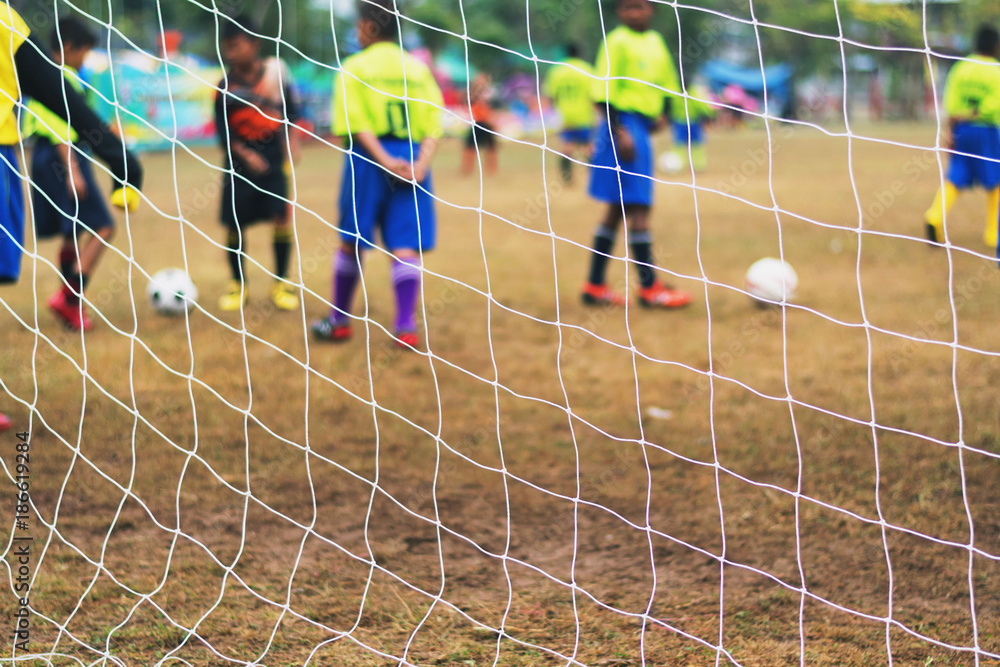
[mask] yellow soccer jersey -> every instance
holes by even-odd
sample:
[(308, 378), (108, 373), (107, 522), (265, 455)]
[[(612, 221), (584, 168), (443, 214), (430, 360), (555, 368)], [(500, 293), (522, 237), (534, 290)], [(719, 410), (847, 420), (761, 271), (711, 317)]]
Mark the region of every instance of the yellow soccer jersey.
[(0, 145), (13, 145), (19, 141), (19, 133), (17, 123), (17, 115), (14, 111), (16, 103), (20, 97), (15, 68), (14, 55), (30, 34), (30, 29), (18, 13), (6, 3), (0, 3)]
[(595, 102), (607, 102), (613, 107), (623, 112), (636, 112), (651, 118), (658, 118), (662, 115), (664, 99), (668, 95), (676, 96), (680, 92), (677, 73), (673, 60), (661, 35), (655, 31), (636, 32), (625, 26), (620, 26), (608, 34), (596, 60), (595, 69), (597, 77), (593, 85), (593, 94)]
[(545, 82), (545, 94), (554, 101), (554, 106), (562, 118), (564, 128), (589, 128), (594, 124), (595, 114), (591, 92), (594, 81), (593, 69), (589, 63), (577, 58), (568, 58), (562, 63), (557, 64), (551, 68)]
[[(46, 138), (53, 143), (72, 143), (77, 141), (77, 133), (60, 117), (43, 105), (32, 98), (27, 105), (28, 113), (24, 114), (24, 133), (26, 137), (35, 134)], [(84, 86), (77, 73), (73, 68), (66, 66), (64, 70), (64, 77), (71, 87), (83, 96), (85, 92)]]
[(332, 115), (332, 133), (339, 136), (369, 132), (381, 137), (390, 136), (420, 142), (429, 137), (435, 138), (441, 135), (442, 94), (428, 67), (395, 43), (385, 41), (374, 43), (359, 53), (345, 60), (335, 82)]
[(993, 58), (981, 55), (972, 55), (956, 64), (949, 73), (946, 82), (944, 98), (946, 110), (949, 116), (956, 119), (991, 125), (1000, 125), (1000, 62)]

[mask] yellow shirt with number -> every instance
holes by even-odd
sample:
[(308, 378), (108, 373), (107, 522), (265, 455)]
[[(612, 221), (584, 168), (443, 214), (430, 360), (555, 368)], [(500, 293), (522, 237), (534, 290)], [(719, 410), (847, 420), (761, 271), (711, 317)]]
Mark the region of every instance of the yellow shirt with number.
[(30, 29), (18, 13), (6, 3), (1, 3), (0, 8), (0, 145), (13, 145), (19, 142), (19, 133), (15, 106), (20, 96), (14, 60), (14, 55), (30, 34)]
[(442, 94), (428, 67), (394, 42), (383, 41), (375, 43), (345, 60), (335, 82), (332, 115), (332, 133), (340, 137), (368, 131), (380, 137), (391, 137), (419, 142), (427, 138), (436, 138), (442, 134), (440, 117), (443, 106)]

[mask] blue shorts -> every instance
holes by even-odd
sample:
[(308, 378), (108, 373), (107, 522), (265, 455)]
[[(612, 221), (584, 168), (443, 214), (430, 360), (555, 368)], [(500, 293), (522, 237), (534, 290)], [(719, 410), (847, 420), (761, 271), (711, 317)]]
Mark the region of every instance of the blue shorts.
[(694, 145), (703, 143), (704, 139), (704, 128), (702, 120), (691, 119), (690, 122), (686, 121), (674, 121), (672, 124), (674, 142), (679, 145), (687, 145), (689, 142)]
[[(384, 248), (391, 251), (403, 249), (429, 251), (434, 248), (436, 239), (436, 215), (432, 190), (432, 180), (429, 173), (419, 188), (391, 176), (362, 150), (357, 144), (346, 160), (339, 203), (341, 236), (345, 243), (360, 244), (362, 248), (376, 246), (376, 229), (380, 233)], [(382, 139), (382, 145), (391, 156), (408, 160), (419, 154), (420, 145), (401, 139)]]
[(580, 128), (566, 128), (560, 133), (560, 137), (564, 142), (576, 144), (589, 144), (592, 136), (592, 128), (588, 127), (584, 127)]
[(616, 171), (616, 156), (608, 122), (600, 123), (595, 132), (596, 145), (593, 160), (589, 190), (590, 195), (597, 200), (611, 204), (618, 204), (652, 206), (654, 161), (649, 119), (639, 114), (631, 113), (621, 113), (619, 117), (622, 125), (632, 136), (635, 147), (635, 153), (633, 161), (621, 163), (622, 172)]
[(973, 156), (959, 155), (951, 155), (947, 177), (950, 182), (960, 189), (970, 188), (978, 184), (990, 191), (1000, 185), (1000, 130), (995, 126), (987, 126), (968, 123), (958, 123), (953, 130), (954, 149), (959, 152), (971, 154)]
[(0, 204), (0, 275), (0, 283), (16, 283), (20, 277), (21, 259), (24, 248), (24, 196), (22, 179), (20, 174), (17, 157), (17, 149), (13, 146), (0, 146), (0, 196), (3, 200)]
[(114, 220), (93, 172), (90, 156), (77, 155), (78, 171), (73, 174), (74, 179), (81, 178), (87, 186), (87, 197), (78, 200), (69, 190), (69, 174), (56, 146), (45, 139), (38, 138), (34, 146), (31, 163), (31, 190), (34, 224), (38, 239), (44, 239), (59, 236), (71, 238), (87, 229), (94, 232), (114, 226)]

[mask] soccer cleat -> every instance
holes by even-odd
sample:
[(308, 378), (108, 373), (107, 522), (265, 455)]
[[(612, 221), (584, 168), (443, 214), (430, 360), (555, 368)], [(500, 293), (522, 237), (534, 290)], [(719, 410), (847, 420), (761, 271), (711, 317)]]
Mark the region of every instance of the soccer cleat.
[(941, 229), (929, 222), (925, 222), (925, 234), (927, 239), (933, 243), (938, 244), (944, 244), (944, 238), (943, 229)]
[(280, 310), (287, 311), (298, 309), (300, 304), (300, 300), (294, 288), (290, 285), (281, 281), (276, 281), (272, 287), (270, 295), (272, 301), (276, 308)]
[(344, 342), (348, 340), (352, 337), (352, 327), (348, 324), (337, 324), (333, 322), (328, 318), (324, 318), (312, 323), (310, 329), (314, 338), (320, 341), (333, 342)]
[(639, 297), (639, 301), (642, 306), (648, 308), (664, 308), (669, 309), (680, 308), (688, 305), (692, 302), (693, 298), (691, 294), (687, 292), (667, 287), (659, 283), (655, 283), (654, 285), (648, 288), (640, 290)]
[(227, 312), (231, 312), (239, 310), (247, 303), (248, 297), (245, 284), (235, 280), (231, 280), (228, 285), (226, 291), (219, 299), (218, 305), (220, 310)]
[(73, 331), (90, 331), (93, 327), (93, 322), (85, 312), (82, 302), (75, 306), (68, 303), (64, 292), (61, 290), (50, 297), (48, 303), (49, 307), (64, 326), (66, 329)]
[(12, 421), (7, 415), (0, 413), (0, 431), (9, 429), (12, 425)]
[(398, 332), (395, 334), (396, 344), (399, 348), (406, 350), (416, 350), (419, 345), (419, 336), (414, 332)]
[(584, 285), (581, 296), (583, 303), (587, 305), (599, 305), (622, 306), (627, 305), (629, 299), (625, 296), (617, 293), (604, 285), (597, 285), (590, 283)]

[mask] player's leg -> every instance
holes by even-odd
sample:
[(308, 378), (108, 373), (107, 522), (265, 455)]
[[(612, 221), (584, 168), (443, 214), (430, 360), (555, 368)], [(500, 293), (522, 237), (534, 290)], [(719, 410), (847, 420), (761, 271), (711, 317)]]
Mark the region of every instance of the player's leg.
[(479, 137), (479, 146), (486, 146), (486, 171), (487, 175), (495, 175), (498, 171), (498, 143), (497, 138), (491, 125), (486, 125), (480, 130)]
[(114, 235), (114, 219), (94, 176), (90, 159), (78, 161), (78, 172), (75, 177), (84, 179), (87, 195), (76, 200), (75, 205), (78, 222), (67, 220), (67, 224), (72, 225), (65, 232), (63, 249), (60, 253), (60, 264), (68, 254), (76, 260), (71, 271), (65, 275), (66, 285), (64, 291), (66, 304), (76, 311), (77, 325), (86, 330), (93, 326), (82, 299), (88, 283), (99, 261)]
[(422, 265), (419, 253), (412, 248), (392, 250), (394, 257), (391, 269), (391, 275), (397, 308), (394, 328), (395, 336), (401, 347), (414, 348), (420, 343), (417, 333), (416, 311), (421, 290)]
[(604, 217), (599, 224), (595, 233), (588, 280), (582, 291), (582, 302), (587, 305), (625, 305), (628, 298), (611, 290), (606, 284), (606, 271), (616, 239), (617, 232), (622, 220), (623, 211), (621, 203), (610, 203)]
[(246, 240), (240, 225), (241, 215), (245, 208), (239, 199), (250, 196), (243, 181), (232, 174), (224, 174), (220, 204), (220, 219), (225, 229), (225, 245), (226, 259), (230, 272), (230, 279), (218, 302), (219, 309), (225, 312), (239, 311), (247, 301), (246, 278), (243, 258), (246, 251)]
[(332, 294), (332, 307), (328, 316), (311, 324), (312, 334), (319, 340), (334, 342), (346, 341), (352, 336), (351, 315), (355, 294), (362, 275), (362, 255), (358, 244), (345, 242), (341, 245), (334, 258)]
[(275, 271), (276, 279), (271, 290), (271, 299), (277, 309), (287, 311), (298, 309), (300, 305), (300, 300), (296, 289), (287, 281), (293, 245), (293, 231), (289, 216), (285, 215), (274, 218), (273, 249), (275, 260)]
[(238, 225), (234, 224), (226, 229), (225, 247), (227, 263), (230, 271), (230, 278), (224, 293), (220, 296), (218, 304), (220, 310), (227, 312), (240, 310), (247, 301), (247, 294), (243, 258), (245, 251), (245, 241), (242, 231)]
[(625, 208), (628, 225), (628, 237), (632, 260), (636, 266), (640, 285), (639, 302), (643, 307), (679, 308), (691, 303), (693, 297), (690, 293), (667, 286), (657, 280), (652, 245), (652, 236), (649, 227), (650, 207), (643, 205), (630, 205)]
[(59, 293), (51, 298), (49, 304), (52, 309), (70, 329), (89, 331), (94, 324), (87, 314), (82, 298), (92, 274), (114, 234), (114, 225), (108, 224), (86, 235), (86, 241), (81, 242), (85, 235), (70, 236), (65, 237), (59, 253), (60, 268), (65, 282)]
[(374, 247), (374, 225), (381, 212), (389, 185), (380, 167), (352, 153), (345, 162), (338, 204), (341, 245), (333, 260), (332, 295), (332, 307), (328, 316), (311, 324), (311, 330), (317, 341), (340, 342), (348, 340), (352, 336), (351, 317), (353, 303), (357, 288), (363, 276), (362, 267), (363, 249)]
[(944, 243), (944, 221), (947, 214), (958, 198), (959, 190), (952, 182), (946, 181), (943, 187), (938, 190), (930, 207), (924, 214), (926, 237), (931, 241), (938, 243)]
[(461, 173), (466, 176), (471, 175), (474, 169), (477, 155), (476, 134), (476, 127), (474, 124), (467, 133), (463, 150), (461, 168)]
[(405, 349), (416, 349), (419, 343), (417, 331), (417, 308), (421, 292), (423, 254), (432, 250), (436, 244), (436, 213), (433, 192), (432, 178), (429, 174), (416, 190), (410, 186), (398, 188), (389, 196), (382, 227), (383, 239), (393, 256), (391, 275), (396, 304), (396, 314), (394, 333), (398, 345)]
[(567, 184), (572, 184), (573, 180), (573, 163), (572, 159), (576, 146), (573, 142), (564, 139), (561, 141), (560, 152), (562, 153), (558, 158), (560, 171), (563, 182)]
[(998, 244), (998, 224), (1000, 224), (1000, 187), (995, 187), (987, 191), (986, 212), (986, 218), (983, 238), (986, 245), (992, 248), (996, 248)]

